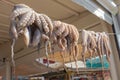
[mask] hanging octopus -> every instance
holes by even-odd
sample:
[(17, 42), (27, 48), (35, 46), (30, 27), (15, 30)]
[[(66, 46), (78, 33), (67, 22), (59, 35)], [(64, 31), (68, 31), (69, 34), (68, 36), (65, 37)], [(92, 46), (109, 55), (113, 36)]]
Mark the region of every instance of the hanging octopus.
[(14, 54), (14, 50), (13, 50), (14, 48), (15, 40), (18, 39), (19, 34), (23, 34), (25, 43), (27, 47), (31, 46), (32, 47), (38, 46), (38, 48), (40, 48), (41, 40), (42, 39), (44, 40), (45, 44), (45, 50), (47, 58), (48, 60), (48, 53), (47, 49), (49, 42), (50, 44), (49, 38), (52, 34), (53, 29), (53, 25), (51, 20), (48, 16), (44, 14), (40, 14), (36, 12), (31, 8), (28, 6), (24, 4), (16, 4), (13, 9), (12, 12), (10, 19), (10, 27), (9, 32), (12, 39), (11, 51), (12, 55), (12, 62), (14, 62), (13, 58)]
[(64, 59), (64, 55), (63, 52), (64, 52), (66, 48), (67, 46), (67, 48), (70, 52), (70, 54), (71, 56), (73, 52), (73, 55), (77, 69), (78, 69), (77, 62), (77, 57), (79, 52), (78, 47), (79, 32), (78, 32), (77, 28), (73, 25), (69, 24), (59, 21), (53, 21), (53, 25), (54, 27), (53, 31), (55, 36), (57, 37), (55, 38), (58, 45), (62, 50), (61, 54)]
[(110, 63), (110, 54), (111, 52), (109, 40), (109, 35), (108, 37), (107, 33), (103, 32), (98, 32), (90, 31), (82, 30), (82, 53), (81, 53), (83, 58), (84, 64), (85, 62), (85, 53), (88, 52), (90, 53), (90, 58), (92, 58), (94, 54), (95, 55), (97, 56), (97, 53), (101, 61), (101, 62), (103, 66), (103, 60), (102, 59), (103, 55), (106, 55), (106, 57), (109, 63)]

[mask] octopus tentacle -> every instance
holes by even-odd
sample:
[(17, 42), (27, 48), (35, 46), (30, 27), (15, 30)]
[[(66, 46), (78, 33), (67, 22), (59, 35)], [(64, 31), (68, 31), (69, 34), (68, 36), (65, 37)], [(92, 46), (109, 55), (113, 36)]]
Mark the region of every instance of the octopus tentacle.
[(46, 35), (49, 31), (48, 24), (44, 18), (40, 13), (39, 16), (39, 17), (42, 23), (43, 30), (45, 33)]
[(24, 40), (27, 47), (29, 46), (30, 42), (30, 32), (26, 26), (23, 31)]
[(32, 14), (27, 24), (27, 26), (32, 25), (34, 23), (35, 19), (35, 13), (36, 12), (32, 11)]
[(16, 25), (15, 21), (11, 21), (9, 31), (9, 33), (12, 39), (17, 39), (18, 37), (17, 28), (16, 30)]
[(19, 8), (21, 9), (17, 8), (19, 9), (14, 10), (11, 15), (11, 20), (13, 20), (17, 17), (21, 15), (29, 12), (30, 11), (32, 10), (25, 8)]
[(65, 25), (65, 30), (63, 31), (62, 36), (63, 38), (67, 36), (69, 33), (68, 27), (66, 26)]
[(43, 32), (42, 23), (39, 17), (39, 14), (35, 12), (35, 22), (38, 27), (43, 34)]
[(99, 36), (97, 46), (98, 54), (100, 58), (101, 62), (103, 62), (102, 60), (102, 56), (101, 47), (100, 41), (101, 43), (101, 36), (99, 32)]
[(59, 37), (61, 35), (65, 29), (64, 23), (62, 23), (59, 21), (54, 21), (53, 24), (55, 32)]
[(18, 22), (17, 26), (25, 27), (29, 21), (30, 18), (32, 14), (32, 11), (29, 11), (29, 13), (24, 14), (20, 19), (19, 24)]
[(83, 48), (82, 51), (83, 49), (82, 54), (84, 54), (87, 50), (87, 46), (86, 48), (87, 44), (88, 34), (85, 30), (82, 30), (82, 44)]
[(102, 37), (103, 35), (103, 38), (104, 48), (106, 56), (107, 59), (110, 64), (110, 54), (109, 56), (110, 52), (110, 48), (108, 42), (109, 42), (108, 39), (108, 35), (107, 37), (105, 33), (103, 33)]
[(105, 33), (103, 33), (106, 39), (105, 38), (106, 42), (108, 52), (109, 56), (110, 54), (112, 51), (111, 52), (110, 41), (109, 36)]
[(52, 21), (51, 20), (47, 15), (43, 14), (40, 14), (43, 16), (47, 23), (49, 28), (50, 34), (51, 35), (52, 35), (53, 27)]
[(11, 50), (11, 55), (13, 67), (15, 67), (14, 54), (14, 49), (15, 41), (17, 40), (13, 39), (12, 38)]
[(49, 40), (46, 40), (45, 43), (45, 52), (47, 60), (47, 67), (49, 67), (49, 59), (48, 48), (47, 49), (49, 42)]
[(42, 36), (42, 38), (45, 42), (45, 52), (48, 63), (47, 61), (47, 67), (49, 67), (49, 59), (48, 50), (48, 46), (50, 42), (49, 41), (49, 37), (47, 35), (43, 34), (42, 34), (41, 38)]

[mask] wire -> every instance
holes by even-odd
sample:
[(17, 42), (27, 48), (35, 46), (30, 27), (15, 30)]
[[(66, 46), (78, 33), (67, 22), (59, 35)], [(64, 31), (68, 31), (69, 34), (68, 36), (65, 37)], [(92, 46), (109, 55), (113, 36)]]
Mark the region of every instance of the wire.
[(120, 35), (120, 33), (106, 33), (109, 35)]
[[(111, 33), (105, 32), (106, 34), (111, 36), (112, 35), (120, 35), (120, 31), (119, 33)], [(83, 30), (82, 28), (80, 31), (79, 29), (79, 33)], [(101, 32), (100, 31), (100, 33), (101, 33)]]

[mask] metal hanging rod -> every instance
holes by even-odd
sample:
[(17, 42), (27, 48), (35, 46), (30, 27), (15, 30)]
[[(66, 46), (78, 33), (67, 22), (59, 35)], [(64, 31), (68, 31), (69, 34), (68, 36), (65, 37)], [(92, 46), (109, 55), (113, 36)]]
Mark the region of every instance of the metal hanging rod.
[[(102, 23), (100, 22), (96, 22), (98, 23), (95, 23), (91, 25), (79, 30), (79, 34), (83, 29), (87, 30), (96, 26)], [(106, 32), (107, 34), (111, 36), (112, 35), (120, 35), (120, 31), (119, 33), (110, 33)]]
[(109, 35), (120, 35), (120, 33), (106, 33)]
[[(110, 36), (115, 35), (120, 35), (120, 31), (119, 33), (112, 33), (104, 32), (106, 33)], [(82, 30), (79, 30), (80, 33)]]

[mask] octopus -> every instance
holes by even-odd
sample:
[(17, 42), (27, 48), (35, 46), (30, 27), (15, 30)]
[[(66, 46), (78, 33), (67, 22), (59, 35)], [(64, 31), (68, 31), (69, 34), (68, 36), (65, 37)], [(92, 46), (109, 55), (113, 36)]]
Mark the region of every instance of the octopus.
[(92, 58), (94, 54), (96, 57), (98, 53), (98, 55), (101, 61), (101, 62), (103, 66), (103, 60), (102, 59), (103, 55), (106, 55), (106, 57), (109, 63), (110, 63), (110, 56), (111, 50), (109, 40), (109, 35), (108, 37), (107, 33), (103, 32), (96, 32), (92, 31), (82, 30), (82, 54), (81, 52), (82, 56), (84, 62), (85, 64), (85, 54), (86, 52), (90, 53), (90, 58)]
[(61, 53), (61, 54), (64, 59), (64, 54), (63, 53), (66, 49), (66, 48), (70, 51), (70, 55), (72, 55), (73, 52), (74, 61), (75, 59), (76, 68), (78, 69), (77, 63), (77, 59), (79, 51), (78, 46), (79, 33), (77, 29), (74, 25), (69, 24), (59, 21), (53, 21), (53, 25), (54, 27), (53, 31), (55, 36), (56, 36), (55, 40), (62, 52)]
[(28, 47), (33, 47), (38, 46), (38, 50), (40, 49), (40, 45), (42, 40), (44, 40), (45, 44), (45, 51), (47, 59), (48, 57), (48, 53), (47, 48), (50, 42), (49, 37), (52, 35), (53, 27), (52, 21), (47, 15), (40, 13), (35, 12), (33, 9), (28, 6), (24, 4), (16, 4), (13, 8), (10, 18), (10, 24), (9, 33), (12, 40), (11, 49), (12, 56), (11, 54), (13, 64), (15, 65), (14, 62), (14, 48), (15, 42), (18, 38), (19, 34), (22, 34), (24, 38), (25, 45)]

